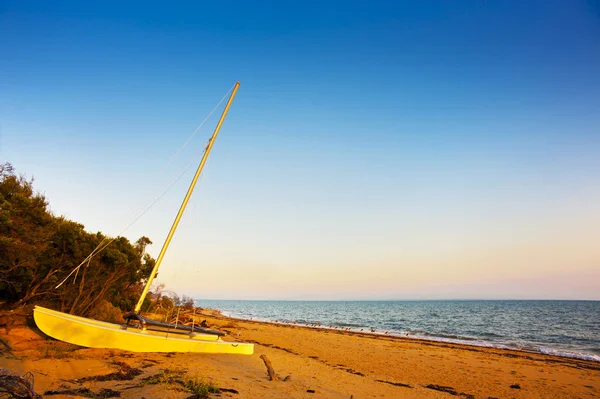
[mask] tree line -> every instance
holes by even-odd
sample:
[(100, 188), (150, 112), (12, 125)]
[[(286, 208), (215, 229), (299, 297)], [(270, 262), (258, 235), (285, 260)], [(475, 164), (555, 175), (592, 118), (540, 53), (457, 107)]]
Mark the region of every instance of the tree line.
[[(93, 233), (87, 232), (82, 224), (53, 214), (49, 209), (49, 203), (44, 195), (34, 190), (33, 179), (17, 174), (10, 163), (0, 164), (0, 307), (13, 308), (29, 304), (38, 304), (72, 314), (88, 316), (102, 306), (109, 304), (124, 311), (133, 309), (156, 261), (144, 249), (152, 242), (145, 236), (132, 243), (125, 237), (115, 237), (111, 244), (84, 263), (59, 288), (55, 287), (62, 281), (97, 248), (112, 239), (99, 232)], [(142, 308), (147, 311), (153, 302), (148, 297)], [(169, 299), (157, 302), (172, 306), (173, 301)]]

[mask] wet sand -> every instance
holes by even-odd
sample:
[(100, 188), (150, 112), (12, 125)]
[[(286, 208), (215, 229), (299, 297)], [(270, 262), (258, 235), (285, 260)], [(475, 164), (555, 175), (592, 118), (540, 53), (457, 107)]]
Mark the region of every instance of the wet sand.
[[(11, 347), (12, 351), (3, 350), (0, 359), (0, 367), (19, 373), (31, 372), (35, 378), (35, 391), (43, 394), (48, 391), (72, 393), (52, 396), (57, 398), (76, 397), (73, 393), (111, 394), (126, 398), (189, 398), (192, 394), (178, 383), (178, 379), (197, 377), (215, 382), (223, 390), (209, 397), (234, 398), (443, 398), (589, 398), (600, 397), (600, 363), (596, 362), (556, 357), (534, 353), (423, 341), (369, 334), (266, 323), (228, 318), (214, 311), (204, 310), (202, 316), (210, 326), (229, 332), (227, 339), (255, 343), (255, 354), (250, 356), (167, 353), (137, 353), (115, 350), (82, 348), (50, 339), (34, 327), (14, 326), (7, 335), (3, 328), (0, 335)], [(261, 355), (267, 355), (280, 380), (270, 381)]]

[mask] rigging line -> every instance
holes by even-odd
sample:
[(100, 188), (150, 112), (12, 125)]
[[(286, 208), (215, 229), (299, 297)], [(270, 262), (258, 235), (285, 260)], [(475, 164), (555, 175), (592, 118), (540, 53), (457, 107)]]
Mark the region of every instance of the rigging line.
[[(73, 284), (77, 283), (76, 282), (76, 280), (78, 276), (79, 268), (75, 275), (73, 279)], [(87, 264), (86, 268), (90, 266), (91, 258), (89, 258)]]
[[(184, 143), (175, 153), (159, 172), (157, 177), (161, 177), (174, 160), (178, 157), (181, 152), (188, 145), (191, 140), (208, 120), (212, 115), (219, 107), (232, 91), (235, 87), (235, 83), (229, 90), (221, 99), (218, 103), (198, 126), (195, 130), (188, 138)], [(147, 207), (149, 203), (153, 203), (153, 198), (150, 198), (145, 205), (139, 208), (137, 212), (133, 214), (135, 218), (137, 214)], [(127, 215), (131, 214), (130, 210)]]
[[(91, 261), (92, 257), (96, 255), (99, 252), (106, 247), (106, 245), (101, 248), (100, 248), (104, 242), (109, 238), (105, 237), (101, 240), (101, 241), (91, 253), (76, 267), (71, 271), (72, 272), (56, 286), (55, 289), (59, 288), (73, 273), (78, 272), (80, 268), (83, 264), (87, 262), (89, 263)], [(113, 241), (111, 239), (111, 241), (109, 243)]]
[[(193, 165), (193, 159), (196, 156), (188, 158), (190, 159), (189, 165), (187, 167), (171, 185), (150, 204), (147, 208), (119, 233), (116, 237), (109, 240), (106, 236), (98, 245), (77, 267), (72, 270), (70, 274), (63, 279), (55, 288), (59, 288), (71, 275), (79, 270), (86, 262), (90, 262), (92, 257), (96, 255), (108, 246), (113, 242), (128, 229), (134, 224), (146, 213), (169, 191), (187, 172)], [(104, 240), (108, 240), (104, 246), (103, 244)]]
[[(231, 92), (234, 89), (235, 85), (233, 85), (206, 117), (197, 127), (193, 133), (192, 133), (184, 143), (175, 153), (161, 170), (158, 175), (159, 178), (166, 170), (169, 166), (179, 155), (197, 133), (219, 107), (222, 103), (228, 96)], [(151, 198), (146, 204), (153, 202)]]
[[(87, 261), (88, 265), (92, 258), (108, 246), (118, 238), (122, 234), (134, 224), (158, 202), (187, 172), (193, 165), (194, 161), (195, 155), (188, 157), (189, 164), (171, 185), (166, 189), (135, 219), (128, 225), (115, 237), (109, 240), (108, 237), (103, 238), (103, 239), (98, 245), (77, 267), (72, 270), (70, 274), (63, 279), (55, 288), (59, 288), (71, 275), (79, 270)], [(106, 244), (102, 245), (105, 240), (108, 240)], [(207, 147), (203, 150), (203, 154), (206, 151)], [(200, 182), (202, 179), (202, 174), (200, 177)]]
[[(176, 184), (191, 167), (192, 163), (191, 162), (188, 166), (166, 190), (156, 198), (153, 201), (152, 197), (146, 204), (146, 208), (142, 210), (140, 214), (117, 235), (117, 238), (119, 236), (128, 229), (144, 215)], [(234, 84), (196, 129), (192, 134), (173, 156), (163, 168), (159, 174), (160, 177), (166, 169), (179, 154), (188, 144), (190, 141), (210, 117), (234, 88), (236, 84)], [(73, 269), (69, 275), (58, 284), (55, 289), (59, 288), (73, 273), (77, 272), (86, 261), (89, 263), (92, 257), (96, 255), (114, 241), (115, 241), (116, 237), (111, 239), (102, 247), (102, 243), (108, 238), (105, 237), (98, 245), (77, 267)]]
[(219, 102), (208, 115), (200, 124), (196, 129), (190, 136), (182, 146), (171, 158), (167, 164), (163, 169), (163, 172), (179, 154), (188, 144), (190, 141), (200, 129), (217, 109), (221, 104), (229, 95), (236, 85), (234, 84), (229, 90), (222, 98)]
[[(197, 158), (197, 154), (193, 153), (188, 158), (184, 164), (184, 167), (177, 178), (173, 182), (164, 192), (153, 198), (150, 198), (143, 208), (140, 209), (134, 216), (134, 221), (127, 226), (123, 231), (127, 230), (136, 221), (144, 214), (161, 198), (165, 195), (168, 190), (172, 188), (174, 184), (178, 182), (189, 169), (193, 166), (194, 162)], [(206, 148), (201, 152), (204, 153)]]
[(185, 174), (190, 168), (194, 164), (190, 164), (180, 175), (159, 197), (155, 199), (153, 203), (147, 208), (135, 219), (120, 232), (116, 237), (109, 240), (106, 244), (102, 245), (102, 243), (105, 239), (101, 242), (91, 254), (74, 269), (72, 270), (70, 274), (63, 279), (55, 288), (59, 288), (71, 275), (80, 269), (83, 264), (104, 249), (118, 238), (122, 234), (142, 217), (146, 213), (168, 192)]

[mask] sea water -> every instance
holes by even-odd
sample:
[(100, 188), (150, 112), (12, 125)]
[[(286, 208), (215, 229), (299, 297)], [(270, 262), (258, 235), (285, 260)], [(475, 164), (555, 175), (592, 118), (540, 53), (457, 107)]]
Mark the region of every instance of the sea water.
[(414, 338), (511, 349), (524, 349), (561, 356), (600, 361), (600, 301), (498, 301), (494, 300), (486, 301), (256, 301), (196, 300), (197, 306), (218, 309), (226, 315), (239, 318), (305, 325), (317, 325), (328, 328), (340, 328), (371, 333), (372, 329), (376, 333)]

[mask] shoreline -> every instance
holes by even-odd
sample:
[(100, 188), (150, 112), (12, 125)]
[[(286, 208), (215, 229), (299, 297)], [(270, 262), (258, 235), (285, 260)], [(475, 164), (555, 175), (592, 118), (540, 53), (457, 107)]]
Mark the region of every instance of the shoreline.
[(263, 318), (246, 318), (223, 313), (221, 310), (212, 308), (202, 308), (206, 310), (217, 312), (221, 317), (246, 322), (266, 323), (276, 325), (298, 327), (324, 331), (353, 334), (366, 337), (387, 337), (405, 340), (414, 341), (421, 343), (431, 342), (468, 347), (493, 349), (547, 356), (563, 359), (571, 359), (594, 362), (600, 363), (600, 355), (590, 353), (569, 351), (565, 350), (546, 347), (537, 347), (531, 348), (515, 346), (500, 342), (491, 341), (487, 341), (475, 338), (450, 338), (437, 336), (433, 335), (429, 336), (423, 336), (388, 330), (384, 332), (358, 331), (352, 328), (339, 328), (318, 325), (275, 321)]
[[(213, 382), (222, 388), (220, 395), (209, 398), (324, 398), (340, 399), (389, 398), (501, 398), (553, 398), (600, 397), (600, 366), (598, 362), (566, 358), (531, 352), (481, 347), (385, 335), (248, 320), (225, 316), (219, 310), (201, 308), (194, 313), (212, 328), (227, 332), (226, 341), (254, 343), (254, 355), (226, 355), (195, 353), (140, 353), (108, 349), (84, 348), (51, 339), (39, 331), (32, 323), (15, 326), (8, 333), (0, 329), (0, 337), (13, 348), (8, 352), (0, 352), (0, 367), (22, 375), (30, 371), (35, 378), (35, 392), (80, 392), (88, 390), (98, 396), (107, 389), (117, 392), (123, 398), (157, 397), (183, 399), (191, 397), (176, 381), (191, 378), (201, 378)], [(279, 381), (270, 381), (261, 357), (267, 357), (279, 377)]]

